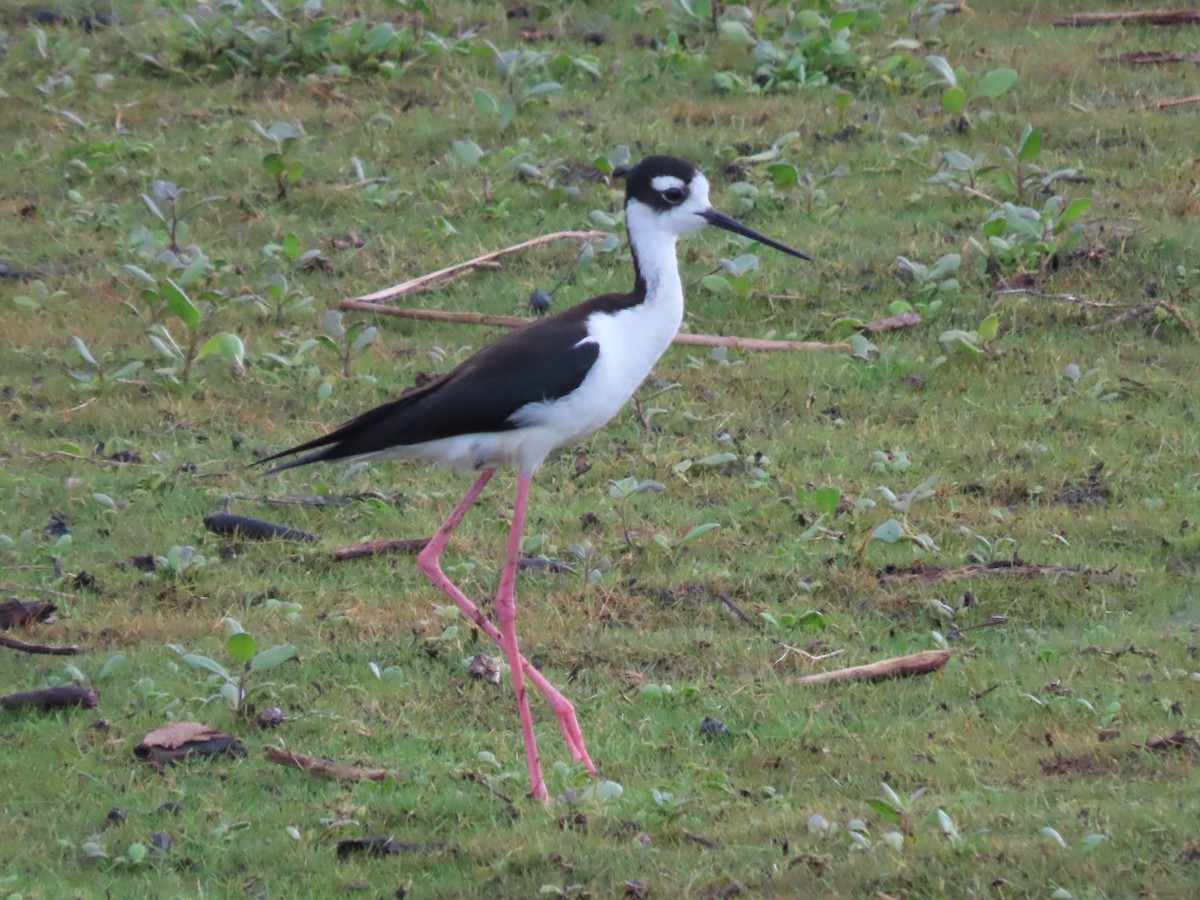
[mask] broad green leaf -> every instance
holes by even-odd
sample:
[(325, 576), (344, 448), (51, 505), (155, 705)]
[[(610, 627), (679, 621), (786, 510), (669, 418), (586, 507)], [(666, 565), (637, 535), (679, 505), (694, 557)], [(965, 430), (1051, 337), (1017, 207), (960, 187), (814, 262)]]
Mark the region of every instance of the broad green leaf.
[(189, 329), (194, 329), (199, 326), (201, 319), (201, 312), (192, 302), (180, 286), (170, 279), (166, 279), (162, 284), (162, 294), (172, 312), (181, 319)]
[(487, 91), (482, 88), (476, 88), (473, 95), (476, 107), (486, 112), (495, 114), (498, 110), (497, 102), (494, 97)]
[(1038, 129), (1027, 126), (1027, 131), (1023, 136), (1022, 141), (1017, 154), (1017, 160), (1024, 162), (1031, 161), (1038, 156), (1042, 148), (1043, 138), (1042, 132)]
[(898, 825), (902, 823), (904, 816), (888, 802), (884, 800), (876, 798), (866, 800), (867, 805), (881, 817), (885, 822)]
[(678, 543), (683, 544), (699, 537), (711, 531), (720, 527), (719, 523), (708, 522), (692, 528)]
[(701, 283), (704, 288), (709, 291), (716, 294), (730, 295), (733, 291), (733, 285), (728, 279), (720, 275), (714, 274), (710, 274), (705, 276), (701, 279)]
[(945, 57), (938, 55), (930, 55), (925, 58), (927, 63), (941, 76), (945, 84), (952, 88), (957, 86), (957, 78), (953, 68)]
[(86, 343), (79, 336), (72, 336), (75, 347), (83, 359), (94, 367), (99, 368), (99, 365), (92, 355)]
[(830, 22), (830, 30), (834, 32), (839, 32), (852, 26), (857, 19), (858, 12), (851, 10), (833, 16)]
[(454, 140), (451, 145), (451, 153), (453, 160), (460, 164), (472, 167), (477, 166), (485, 153), (473, 140)]
[(872, 534), (872, 540), (877, 540), (891, 544), (897, 543), (903, 536), (903, 528), (899, 521), (895, 519), (891, 519), (876, 528)]
[(255, 641), (251, 635), (245, 632), (230, 635), (227, 641), (226, 646), (226, 651), (240, 663), (248, 662), (253, 658), (257, 650)]
[(977, 333), (978, 339), (982, 342), (986, 343), (995, 338), (998, 332), (999, 319), (997, 314), (993, 313), (984, 319), (978, 328)]
[(275, 152), (264, 155), (262, 162), (263, 169), (270, 175), (277, 177), (285, 173), (285, 164), (282, 154)]
[(739, 42), (749, 47), (753, 47), (758, 41), (741, 22), (725, 19), (720, 22), (718, 28), (721, 37)]
[(387, 21), (376, 24), (367, 34), (364, 43), (368, 53), (373, 56), (381, 54), (388, 50), (397, 35), (394, 27)]
[(1002, 68), (989, 71), (979, 81), (978, 90), (979, 94), (994, 100), (1009, 90), (1018, 79), (1018, 74), (1016, 70), (1009, 68)]
[(961, 114), (966, 102), (966, 94), (962, 87), (954, 86), (947, 89), (942, 96), (942, 106), (948, 112), (954, 115)]
[(836, 510), (841, 498), (841, 493), (839, 489), (833, 486), (826, 486), (818, 489), (813, 496), (818, 509), (823, 515), (832, 515)]
[(1080, 198), (1070, 203), (1062, 213), (1059, 219), (1059, 223), (1069, 223), (1074, 221), (1083, 215), (1091, 206), (1093, 202), (1092, 198)]
[(816, 610), (810, 610), (795, 619), (794, 625), (802, 630), (810, 632), (814, 632), (822, 630), (827, 624), (824, 614)]
[(291, 659), (296, 655), (295, 646), (288, 644), (283, 644), (269, 648), (255, 655), (250, 662), (251, 672), (261, 672), (274, 668)]
[(140, 195), (146, 205), (155, 217), (164, 222), (167, 220), (153, 199), (144, 193)]
[(785, 190), (797, 187), (799, 183), (799, 177), (797, 169), (792, 165), (784, 163), (774, 163), (769, 166), (767, 170), (774, 182), (776, 189)]
[(187, 665), (192, 667), (205, 669), (218, 675), (227, 680), (231, 679), (230, 673), (226, 668), (210, 658), (205, 656), (194, 654), (186, 654), (182, 656), (182, 661)]
[(498, 108), (499, 114), (498, 127), (501, 131), (505, 130), (512, 121), (516, 113), (516, 106), (511, 98), (505, 97), (499, 101)]
[(524, 102), (543, 96), (562, 91), (564, 87), (557, 82), (551, 81), (547, 81), (538, 84), (531, 88), (522, 95), (522, 102)]
[(118, 652), (110, 655), (103, 665), (95, 680), (99, 682), (104, 680), (108, 677), (125, 662), (126, 656), (122, 653)]

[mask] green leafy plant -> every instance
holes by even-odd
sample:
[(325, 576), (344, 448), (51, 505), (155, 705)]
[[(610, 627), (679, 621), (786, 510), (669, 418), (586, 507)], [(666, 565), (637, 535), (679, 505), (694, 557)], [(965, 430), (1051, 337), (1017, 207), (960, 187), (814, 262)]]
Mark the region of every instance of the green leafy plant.
[(187, 190), (169, 181), (156, 179), (151, 181), (151, 194), (140, 194), (149, 211), (167, 228), (166, 236), (168, 249), (177, 255), (181, 253), (180, 240), (185, 238), (186, 230), (184, 219), (187, 214), (204, 205), (222, 199), (218, 196), (206, 197), (185, 208), (181, 206), (181, 200)]
[(102, 365), (94, 356), (85, 341), (78, 336), (72, 336), (74, 347), (89, 369), (68, 369), (68, 375), (82, 387), (99, 388), (112, 383), (119, 383), (127, 380), (145, 365), (141, 360), (134, 360), (126, 363), (113, 372), (107, 374)]
[(969, 354), (982, 357), (993, 353), (989, 343), (997, 336), (999, 328), (999, 316), (992, 312), (974, 330), (956, 329), (948, 329), (939, 334), (939, 342), (947, 352), (964, 351)]
[[(1019, 77), (1016, 70), (1009, 68), (992, 69), (977, 77), (970, 74), (964, 69), (955, 69), (944, 56), (930, 55), (924, 58), (940, 77), (943, 88), (941, 103), (944, 110), (954, 116), (957, 127), (963, 131), (970, 129), (971, 123), (967, 111), (968, 106), (975, 105), (981, 100), (996, 100), (1013, 87)], [(986, 117), (982, 112), (980, 117)]]
[(228, 633), (224, 649), (235, 661), (234, 671), (206, 656), (189, 652), (180, 645), (169, 645), (187, 666), (211, 672), (220, 686), (217, 693), (204, 699), (206, 703), (219, 699), (225, 700), (239, 719), (247, 714), (247, 699), (252, 693), (261, 692), (273, 686), (270, 682), (258, 682), (258, 676), (296, 658), (295, 646), (288, 644), (279, 644), (260, 650), (255, 639), (236, 620), (226, 617), (223, 621)]
[(796, 489), (796, 501), (802, 508), (811, 501), (816, 507), (819, 515), (813, 520), (802, 519), (800, 523), (806, 525), (805, 529), (796, 540), (806, 541), (820, 538), (839, 541), (843, 536), (841, 532), (826, 527), (826, 523), (832, 519), (836, 513), (842, 497), (841, 491), (836, 487), (828, 485), (811, 491), (804, 487)]
[(563, 86), (554, 80), (541, 79), (552, 56), (549, 52), (531, 50), (525, 48), (503, 51), (486, 41), (505, 83), (505, 94), (498, 99), (484, 88), (476, 88), (473, 95), (476, 107), (496, 117), (498, 130), (505, 131), (520, 109), (532, 102), (563, 90)]
[[(180, 320), (185, 332), (184, 345), (179, 344), (165, 325), (159, 322), (152, 324), (148, 331), (149, 340), (172, 365), (157, 369), (157, 373), (185, 382), (189, 379), (193, 362), (207, 356), (219, 356), (232, 362), (238, 374), (243, 370), (245, 359), (245, 347), (240, 337), (231, 333), (219, 333), (201, 344), (204, 315), (201, 309), (180, 285), (170, 278), (159, 280), (135, 266), (126, 265), (125, 269), (153, 286), (142, 290), (142, 299), (155, 310), (163, 306)], [(205, 292), (200, 299), (209, 302), (221, 299), (221, 295), (215, 292)]]
[(347, 326), (344, 321), (342, 312), (337, 310), (328, 310), (323, 317), (324, 332), (315, 339), (318, 345), (325, 348), (338, 355), (340, 359), (343, 377), (350, 379), (352, 361), (359, 356), (373, 343), (377, 336), (378, 329), (361, 321), (354, 322)]
[(648, 492), (660, 492), (665, 490), (665, 486), (660, 482), (651, 479), (641, 480), (631, 477), (611, 481), (608, 491), (609, 496), (618, 501), (618, 511), (622, 524), (625, 542), (632, 550), (635, 546), (628, 517), (627, 506), (629, 498), (639, 493)]
[[(958, 252), (944, 255), (930, 266), (902, 256), (897, 256), (897, 264), (902, 274), (908, 275), (914, 297), (913, 305), (923, 316), (940, 310), (945, 298), (960, 291), (960, 283), (957, 277), (961, 264), (961, 256)], [(905, 311), (904, 307), (889, 307), (890, 314), (898, 314)]]
[(971, 236), (968, 241), (978, 252), (985, 268), (996, 272), (1033, 271), (1043, 274), (1054, 259), (1073, 250), (1082, 238), (1084, 230), (1081, 218), (1093, 204), (1091, 198), (1080, 198), (1068, 203), (1058, 195), (1049, 198), (1040, 210), (1008, 203), (988, 218), (982, 228), (984, 243)]
[(263, 156), (261, 161), (262, 169), (270, 176), (274, 178), (277, 190), (276, 199), (283, 200), (287, 198), (289, 186), (295, 185), (303, 175), (305, 170), (304, 164), (293, 157), (294, 149), (304, 133), (299, 125), (291, 122), (275, 121), (265, 128), (255, 120), (251, 120), (250, 125), (256, 134), (275, 148)]

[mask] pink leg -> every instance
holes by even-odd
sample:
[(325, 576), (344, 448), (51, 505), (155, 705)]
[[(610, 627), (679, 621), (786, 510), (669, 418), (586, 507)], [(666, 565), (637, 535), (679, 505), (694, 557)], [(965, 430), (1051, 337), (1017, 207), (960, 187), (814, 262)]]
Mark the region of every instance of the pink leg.
[(524, 683), (524, 660), (519, 651), (515, 622), (515, 582), (532, 473), (520, 472), (512, 522), (495, 605), (505, 652), (508, 657), (522, 727), (533, 797), (545, 801), (548, 797), (541, 771), (535, 736)]
[[(465, 595), (442, 572), (439, 559), (451, 536), (467, 512), (476, 501), (494, 473), (495, 469), (483, 471), (448, 519), (418, 556), (418, 564), (425, 575), (472, 621), (500, 647), (508, 651), (501, 633)], [(559, 721), (564, 739), (575, 761), (583, 763), (590, 773), (595, 774), (596, 770), (586, 751), (573, 705), (523, 657), (519, 657), (523, 673), (550, 704)]]

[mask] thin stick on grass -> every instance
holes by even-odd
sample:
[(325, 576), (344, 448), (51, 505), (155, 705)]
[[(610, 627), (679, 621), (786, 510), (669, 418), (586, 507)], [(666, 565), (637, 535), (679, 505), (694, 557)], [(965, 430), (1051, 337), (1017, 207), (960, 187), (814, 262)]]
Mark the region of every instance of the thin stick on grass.
[(399, 779), (399, 773), (382, 769), (368, 769), (323, 758), (309, 756), (286, 750), (268, 747), (264, 753), (269, 761), (323, 777), (337, 780), (344, 783), (354, 783), (366, 780), (381, 782), (390, 776)]
[(42, 655), (71, 656), (85, 652), (76, 646), (54, 646), (28, 643), (2, 635), (0, 635), (0, 646), (26, 653)]
[(1188, 97), (1168, 100), (1162, 100), (1149, 103), (1142, 107), (1144, 109), (1164, 109), (1182, 105), (1186, 105), (1200, 103), (1200, 95), (1193, 95)]
[(874, 663), (825, 672), (797, 678), (795, 684), (821, 684), (848, 680), (872, 682), (927, 674), (937, 671), (942, 668), (951, 656), (951, 651), (943, 650), (923, 652), (907, 656), (888, 659)]
[(1051, 24), (1055, 27), (1086, 27), (1096, 25), (1123, 24), (1172, 26), (1192, 24), (1200, 24), (1200, 10), (1125, 10), (1109, 12), (1086, 12), (1076, 13), (1054, 20)]
[(334, 561), (344, 561), (392, 553), (418, 553), (428, 544), (431, 539), (427, 537), (407, 539), (384, 539), (368, 540), (336, 550), (333, 556)]
[(608, 232), (588, 231), (564, 231), (545, 235), (447, 267), (378, 291), (346, 300), (339, 304), (340, 309), (362, 309), (362, 307), (348, 304), (361, 303), (377, 303), (414, 293), (429, 284), (454, 275), (465, 269), (475, 268), (492, 260), (553, 241), (565, 239), (576, 240), (584, 243), (600, 240), (609, 236)]
[[(515, 328), (530, 324), (534, 320), (515, 316), (386, 306), (356, 298), (342, 301), (339, 305), (339, 309), (363, 311), (409, 319), (437, 321), (458, 324), (488, 325)], [(700, 334), (678, 333), (673, 340), (674, 344), (700, 346), (723, 346), (737, 349), (767, 351), (850, 351), (850, 344), (843, 342), (787, 341)]]

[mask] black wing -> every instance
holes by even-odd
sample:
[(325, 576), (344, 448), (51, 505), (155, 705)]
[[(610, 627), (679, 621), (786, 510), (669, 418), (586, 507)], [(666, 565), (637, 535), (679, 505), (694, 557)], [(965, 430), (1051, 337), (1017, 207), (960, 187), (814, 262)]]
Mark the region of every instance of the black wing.
[(587, 335), (586, 317), (592, 312), (612, 306), (612, 296), (599, 297), (506, 334), (471, 357), (445, 375), (359, 415), (328, 434), (263, 459), (263, 463), (311, 450), (318, 451), (272, 468), (271, 472), (316, 462), (349, 458), (459, 435), (502, 432), (518, 427), (510, 420), (515, 412), (528, 404), (563, 397), (577, 389), (600, 354), (595, 343), (580, 343)]

